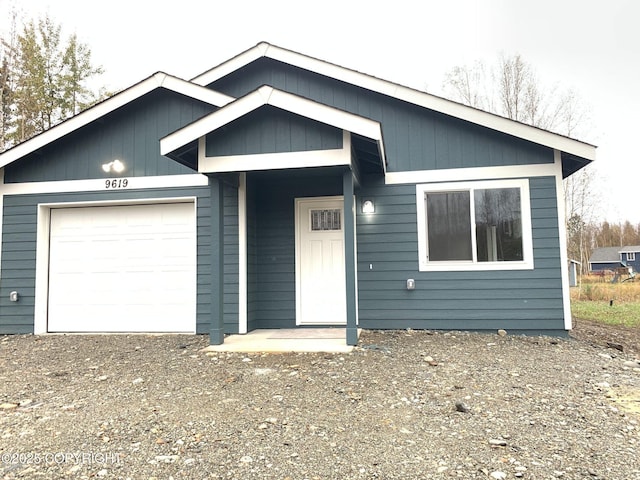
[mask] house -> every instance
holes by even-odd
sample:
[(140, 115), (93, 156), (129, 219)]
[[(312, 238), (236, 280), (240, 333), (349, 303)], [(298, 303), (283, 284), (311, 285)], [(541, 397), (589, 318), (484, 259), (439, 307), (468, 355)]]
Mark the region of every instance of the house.
[(636, 272), (640, 271), (640, 246), (626, 246), (622, 247), (604, 247), (595, 249), (592, 254), (589, 260), (589, 269), (594, 272), (606, 270), (613, 270), (617, 268), (630, 267)]
[(357, 343), (357, 328), (386, 329), (508, 330), (517, 333), (564, 335), (571, 327), (562, 180), (595, 159), (596, 147), (266, 43), (262, 43), (187, 82), (161, 72), (0, 155), (1, 268), (0, 275), (0, 333), (95, 332), (181, 332), (209, 334), (212, 345), (224, 342), (224, 335), (266, 328), (332, 326), (344, 328), (347, 344)]
[(622, 247), (619, 251), (620, 257), (620, 261), (624, 266), (632, 268), (634, 272), (640, 272), (640, 245), (636, 245), (634, 246), (626, 246)]

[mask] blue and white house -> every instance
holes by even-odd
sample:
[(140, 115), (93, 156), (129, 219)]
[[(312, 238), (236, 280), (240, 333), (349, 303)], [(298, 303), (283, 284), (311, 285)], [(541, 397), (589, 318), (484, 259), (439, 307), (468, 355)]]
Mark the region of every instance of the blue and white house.
[(261, 43), (187, 82), (161, 72), (0, 155), (1, 254), (0, 261), (0, 333), (97, 332), (181, 332), (209, 334), (212, 344), (223, 343), (225, 334), (268, 328), (344, 327), (347, 344), (357, 343), (357, 328), (495, 330), (563, 335), (571, 326), (562, 180), (594, 160), (596, 147), (266, 43)]
[(590, 270), (595, 272), (599, 271), (610, 270), (623, 267), (632, 268), (634, 272), (640, 272), (640, 246), (634, 246), (612, 247), (602, 247), (594, 250), (589, 260), (589, 264)]

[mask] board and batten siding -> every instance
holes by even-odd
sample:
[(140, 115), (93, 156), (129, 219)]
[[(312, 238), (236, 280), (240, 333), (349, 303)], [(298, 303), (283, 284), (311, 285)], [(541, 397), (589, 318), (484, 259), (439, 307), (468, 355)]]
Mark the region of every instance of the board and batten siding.
[(5, 167), (4, 183), (75, 180), (102, 178), (110, 178), (111, 174), (103, 172), (101, 165), (119, 158), (127, 167), (122, 176), (149, 176), (183, 174), (193, 174), (194, 171), (160, 154), (159, 140), (170, 133), (213, 111), (215, 107), (164, 89), (157, 89), (118, 109), (41, 149)]
[[(362, 198), (375, 198), (376, 213), (371, 215), (357, 214), (358, 291), (360, 326), (364, 328), (410, 328), (477, 330), (493, 330), (502, 328), (521, 331), (564, 330), (564, 324), (555, 182), (553, 177), (530, 178), (533, 233), (534, 270), (496, 271), (418, 272), (418, 251), (415, 185), (384, 186), (380, 184), (362, 187), (358, 195)], [(416, 289), (412, 291), (406, 289), (407, 278), (416, 279)]]
[(342, 130), (319, 122), (286, 112), (278, 108), (267, 105), (236, 120), (222, 128), (211, 133), (206, 136), (206, 155), (211, 157), (216, 156), (222, 156), (275, 153), (335, 149), (342, 148), (343, 135)]
[(312, 197), (342, 195), (342, 169), (314, 169), (312, 174), (304, 171), (274, 172), (249, 172), (247, 176), (248, 220), (248, 328), (292, 328), (296, 326), (295, 289), (295, 199), (302, 197)]
[(414, 105), (377, 93), (267, 58), (261, 58), (208, 86), (213, 89), (235, 97), (242, 96), (264, 84), (380, 122), (382, 127), (389, 172), (405, 171), (534, 164), (551, 164), (554, 160), (552, 149)]
[[(208, 333), (211, 313), (210, 296), (211, 281), (210, 252), (211, 244), (210, 199), (208, 187), (183, 188), (156, 189), (100, 192), (84, 192), (45, 194), (8, 195), (4, 197), (4, 222), (2, 245), (0, 288), (0, 334), (32, 333), (34, 328), (35, 284), (37, 221), (38, 204), (47, 203), (78, 202), (126, 201), (134, 203), (148, 199), (177, 198), (196, 197), (197, 213), (197, 269), (196, 332)], [(238, 274), (237, 229), (237, 191), (228, 186), (225, 190), (225, 276), (229, 278), (225, 282), (225, 329), (237, 331), (238, 317), (237, 306), (238, 302), (237, 279)], [(15, 290), (20, 293), (20, 302), (9, 302), (9, 292)]]

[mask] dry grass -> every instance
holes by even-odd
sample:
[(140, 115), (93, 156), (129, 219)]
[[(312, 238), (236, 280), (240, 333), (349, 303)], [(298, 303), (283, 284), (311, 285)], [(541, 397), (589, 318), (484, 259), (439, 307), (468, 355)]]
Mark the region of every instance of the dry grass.
[(581, 281), (579, 286), (571, 289), (571, 299), (581, 301), (610, 301), (626, 303), (635, 302), (640, 302), (640, 276), (636, 276), (635, 281), (628, 281), (616, 283), (611, 283), (611, 278), (605, 277), (604, 280), (600, 277), (590, 276), (582, 276)]

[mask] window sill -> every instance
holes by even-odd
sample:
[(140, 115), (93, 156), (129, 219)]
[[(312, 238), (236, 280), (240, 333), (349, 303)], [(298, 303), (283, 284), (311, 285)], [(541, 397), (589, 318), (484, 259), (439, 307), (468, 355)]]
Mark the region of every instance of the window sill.
[(480, 262), (476, 263), (470, 262), (431, 262), (419, 265), (419, 271), (501, 271), (524, 270), (534, 270), (534, 265), (532, 261), (515, 261), (513, 262)]

